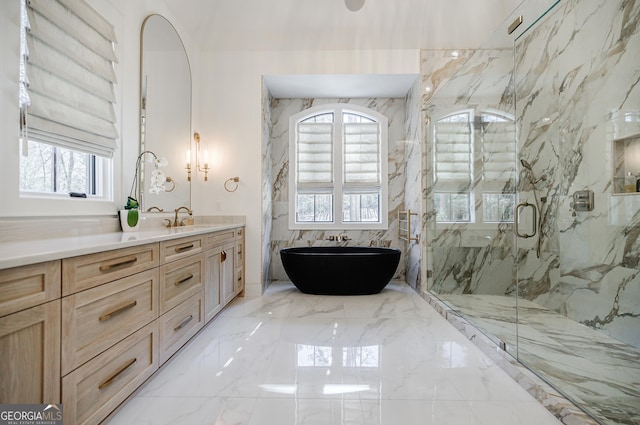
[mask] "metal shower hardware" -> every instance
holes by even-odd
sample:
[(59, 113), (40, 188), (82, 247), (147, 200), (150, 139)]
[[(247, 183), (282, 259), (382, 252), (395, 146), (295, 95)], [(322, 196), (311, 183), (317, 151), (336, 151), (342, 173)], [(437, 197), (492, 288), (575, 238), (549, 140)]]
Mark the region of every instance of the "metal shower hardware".
[(412, 213), (410, 209), (398, 212), (398, 238), (405, 241), (410, 242), (412, 241), (419, 242), (419, 235), (411, 236), (411, 216), (417, 216), (417, 213)]

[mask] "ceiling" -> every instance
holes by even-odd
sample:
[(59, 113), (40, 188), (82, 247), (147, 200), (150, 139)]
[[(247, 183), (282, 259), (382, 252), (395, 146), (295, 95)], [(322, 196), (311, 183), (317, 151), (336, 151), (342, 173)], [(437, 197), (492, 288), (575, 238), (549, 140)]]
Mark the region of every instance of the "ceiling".
[(354, 12), (347, 9), (343, 0), (163, 0), (185, 28), (192, 28), (191, 34), (203, 50), (284, 50), (307, 49), (428, 49), (455, 48), (474, 48), (488, 38), (499, 25), (518, 5), (522, 0), (367, 0), (360, 11)]
[[(347, 9), (343, 0), (163, 0), (184, 29), (188, 28), (193, 41), (203, 50), (245, 51), (304, 50), (447, 49), (478, 48), (523, 0), (366, 0), (361, 10), (354, 12)], [(384, 96), (362, 89), (366, 87), (395, 87), (395, 93), (404, 95), (413, 80), (408, 76), (399, 76), (397, 81), (389, 76), (370, 76), (368, 81), (338, 76), (318, 81), (319, 76), (302, 76), (286, 79), (269, 76), (266, 81), (272, 91), (284, 90), (281, 97), (313, 97), (312, 92), (323, 92), (329, 98), (329, 92), (341, 87), (352, 92), (339, 91), (343, 97)]]

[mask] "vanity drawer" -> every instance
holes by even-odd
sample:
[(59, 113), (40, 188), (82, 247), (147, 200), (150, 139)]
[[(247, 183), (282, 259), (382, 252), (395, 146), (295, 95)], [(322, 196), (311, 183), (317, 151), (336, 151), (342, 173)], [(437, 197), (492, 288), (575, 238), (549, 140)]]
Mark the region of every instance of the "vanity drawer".
[(92, 424), (98, 424), (129, 396), (139, 386), (157, 370), (159, 364), (158, 359), (158, 333), (157, 322), (155, 321), (136, 332), (65, 377), (62, 381), (62, 400), (64, 407), (64, 423), (69, 425)]
[(203, 261), (201, 255), (195, 255), (160, 266), (160, 314), (163, 314), (173, 308), (193, 295), (202, 293), (203, 289)]
[(213, 232), (205, 235), (206, 244), (206, 248), (209, 249), (222, 245), (234, 240), (235, 236), (235, 229), (229, 229), (229, 230)]
[(163, 363), (167, 360), (191, 338), (201, 329), (204, 323), (204, 307), (202, 293), (193, 296), (165, 314), (160, 317), (159, 321), (160, 343), (160, 362)]
[(133, 247), (64, 259), (62, 265), (63, 276), (62, 281), (62, 290), (63, 296), (87, 289), (131, 275), (155, 267), (159, 265), (159, 251), (158, 243)]
[(182, 238), (178, 239), (160, 242), (160, 246), (161, 264), (165, 264), (189, 256), (203, 252), (203, 236), (195, 236), (193, 237)]
[(62, 375), (66, 374), (113, 345), (158, 317), (159, 274), (157, 268), (66, 297), (62, 299)]
[(61, 268), (60, 261), (52, 261), (32, 265), (0, 270), (0, 317), (59, 298), (61, 293)]

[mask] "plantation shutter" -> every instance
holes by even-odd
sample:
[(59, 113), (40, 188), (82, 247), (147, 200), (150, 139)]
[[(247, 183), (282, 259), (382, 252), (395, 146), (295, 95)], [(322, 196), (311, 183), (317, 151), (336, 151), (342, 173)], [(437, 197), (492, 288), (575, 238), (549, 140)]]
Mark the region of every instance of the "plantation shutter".
[(448, 117), (436, 122), (435, 127), (435, 167), (436, 183), (441, 184), (451, 183), (452, 184), (467, 184), (471, 181), (472, 163), (472, 130), (469, 112)]
[(483, 157), (484, 176), (485, 184), (488, 185), (495, 183), (504, 185), (504, 182), (514, 179), (515, 169), (515, 127), (514, 122), (497, 116), (483, 114), (482, 119)]
[(297, 155), (296, 159), (297, 165), (297, 183), (301, 185), (315, 186), (332, 184), (333, 180), (333, 123), (324, 123), (302, 122), (297, 124)]
[(346, 123), (343, 125), (344, 133), (343, 137), (344, 167), (344, 184), (369, 184), (379, 185), (381, 181), (380, 158), (380, 146), (379, 127), (377, 123)]
[(26, 127), (29, 139), (69, 149), (110, 158), (116, 148), (117, 131), (114, 106), (116, 77), (114, 67), (117, 60), (114, 49), (116, 38), (113, 26), (83, 0), (27, 0), (27, 16), (23, 21), (26, 28), (25, 76), (28, 95), (26, 106)]

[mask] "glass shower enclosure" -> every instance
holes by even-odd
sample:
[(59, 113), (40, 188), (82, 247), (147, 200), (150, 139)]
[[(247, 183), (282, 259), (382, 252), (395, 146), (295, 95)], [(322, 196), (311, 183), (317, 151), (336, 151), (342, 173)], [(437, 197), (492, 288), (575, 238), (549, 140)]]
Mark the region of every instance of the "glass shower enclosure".
[[(426, 103), (425, 204), (426, 289), (467, 319), (513, 357), (533, 371), (598, 422), (605, 424), (640, 424), (640, 200), (640, 110), (640, 3), (621, 0), (562, 0), (533, 5), (526, 1), (483, 47), (468, 54), (447, 81)], [(508, 26), (521, 15), (523, 23), (509, 35)]]

